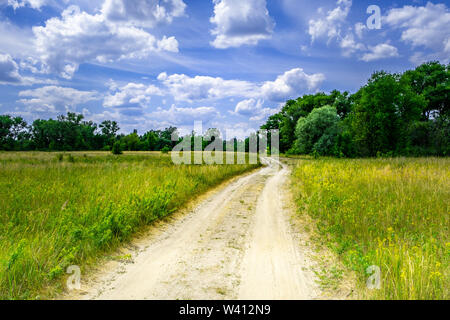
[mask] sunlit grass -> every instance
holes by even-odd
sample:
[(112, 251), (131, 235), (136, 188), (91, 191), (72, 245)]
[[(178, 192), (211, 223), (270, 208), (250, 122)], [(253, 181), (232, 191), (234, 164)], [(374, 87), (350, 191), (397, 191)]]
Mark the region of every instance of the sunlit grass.
[[(293, 171), (293, 187), (298, 198), (298, 204), (301, 212), (307, 212), (315, 218), (322, 236), (330, 238), (330, 245), (346, 264), (358, 273), (362, 292), (367, 298), (384, 299), (449, 299), (449, 269), (450, 247), (449, 237), (450, 159), (427, 158), (419, 159), (404, 159), (348, 160), (325, 159), (315, 160), (298, 160), (297, 168)], [(381, 267), (381, 289), (371, 291), (364, 287), (367, 279), (366, 268), (372, 265)]]
[(119, 157), (99, 152), (62, 154), (54, 153), (25, 152), (21, 153), (0, 153), (0, 299), (35, 299), (44, 287), (61, 285), (61, 277), (69, 265), (84, 265), (94, 261), (103, 253), (117, 247), (120, 243), (129, 239), (140, 228), (171, 213), (208, 189), (228, 179), (257, 167), (259, 165), (229, 165), (177, 166), (172, 163), (170, 156), (159, 153), (127, 153)]

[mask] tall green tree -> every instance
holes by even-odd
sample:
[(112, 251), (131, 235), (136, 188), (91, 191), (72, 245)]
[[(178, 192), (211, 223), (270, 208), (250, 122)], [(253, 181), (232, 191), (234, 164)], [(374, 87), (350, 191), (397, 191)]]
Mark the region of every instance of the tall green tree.
[(295, 133), (295, 129), (298, 121), (301, 117), (305, 117), (309, 115), (313, 109), (322, 107), (326, 105), (332, 105), (335, 101), (339, 91), (334, 91), (329, 95), (322, 93), (318, 93), (314, 95), (306, 95), (295, 100), (289, 100), (280, 112), (282, 119), (279, 126), (280, 134), (280, 148), (281, 152), (288, 152), (294, 145), (296, 138)]
[(103, 143), (103, 147), (107, 146), (112, 147), (113, 144), (115, 140), (117, 133), (120, 129), (119, 124), (115, 121), (107, 120), (102, 122), (99, 126), (102, 136)]
[(296, 128), (296, 151), (301, 154), (308, 154), (315, 153), (321, 155), (331, 155), (335, 154), (335, 149), (339, 132), (339, 123), (340, 119), (337, 112), (336, 108), (331, 106), (325, 106), (314, 110), (306, 117), (299, 118)]
[(27, 133), (27, 124), (22, 117), (12, 117), (9, 115), (0, 115), (0, 149), (7, 150), (12, 150), (21, 148), (20, 144), (29, 139), (29, 135)]
[(404, 137), (405, 129), (414, 121), (419, 119), (424, 102), (423, 97), (413, 92), (409, 86), (403, 85), (399, 76), (383, 72), (378, 72), (373, 74), (369, 80), (367, 85), (360, 90), (359, 98), (355, 103), (352, 118), (352, 127), (354, 134), (354, 140), (360, 156), (375, 156), (379, 153), (386, 153), (398, 151), (400, 147), (405, 144)]
[(450, 65), (443, 65), (435, 61), (420, 65), (414, 70), (410, 70), (405, 72), (402, 77), (402, 80), (409, 85), (414, 92), (419, 95), (422, 95), (426, 102), (426, 103), (423, 107), (422, 114), (423, 120), (428, 120), (442, 116), (450, 116), (449, 112), (450, 108), (450, 99), (449, 95), (450, 91)]

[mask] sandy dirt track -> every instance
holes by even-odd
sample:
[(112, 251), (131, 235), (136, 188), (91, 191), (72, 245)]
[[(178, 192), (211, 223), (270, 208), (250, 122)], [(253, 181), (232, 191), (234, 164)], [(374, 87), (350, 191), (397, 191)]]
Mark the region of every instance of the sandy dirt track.
[(274, 159), (264, 159), (269, 165), (251, 174), (235, 180), (203, 201), (193, 210), (169, 225), (160, 233), (141, 242), (133, 255), (133, 263), (123, 263), (110, 270), (105, 271), (93, 282), (83, 283), (83, 295), (71, 298), (90, 299), (185, 299), (190, 300), (205, 299), (315, 299), (320, 294), (314, 279), (307, 256), (302, 253), (289, 224), (289, 215), (285, 208), (284, 193), (287, 187), (288, 170)]

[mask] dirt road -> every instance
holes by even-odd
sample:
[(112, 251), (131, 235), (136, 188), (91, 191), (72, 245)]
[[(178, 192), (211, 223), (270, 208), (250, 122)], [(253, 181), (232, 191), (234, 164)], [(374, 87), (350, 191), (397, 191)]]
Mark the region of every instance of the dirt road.
[(133, 255), (133, 263), (123, 263), (99, 276), (96, 281), (83, 284), (83, 291), (82, 299), (278, 299), (313, 299), (318, 297), (318, 290), (312, 272), (308, 270), (309, 264), (308, 259), (300, 250), (289, 223), (289, 216), (284, 206), (284, 193), (286, 189), (288, 171), (273, 159), (266, 159), (269, 165), (251, 174), (238, 179), (203, 201), (193, 210), (181, 218), (165, 227), (162, 232), (142, 242)]

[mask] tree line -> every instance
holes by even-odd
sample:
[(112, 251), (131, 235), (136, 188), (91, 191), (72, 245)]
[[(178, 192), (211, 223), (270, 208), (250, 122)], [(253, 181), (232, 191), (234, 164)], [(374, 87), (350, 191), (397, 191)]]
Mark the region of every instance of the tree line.
[[(169, 127), (162, 130), (151, 130), (142, 135), (138, 134), (136, 129), (130, 135), (118, 134), (120, 127), (116, 121), (106, 120), (99, 124), (89, 121), (85, 121), (82, 114), (68, 112), (67, 115), (58, 116), (56, 120), (52, 119), (45, 120), (37, 119), (30, 125), (21, 117), (13, 117), (9, 115), (0, 115), (0, 150), (7, 151), (96, 151), (111, 151), (116, 154), (120, 154), (124, 151), (158, 151), (169, 152), (179, 143), (183, 140), (183, 136), (173, 141), (172, 137), (178, 137), (177, 127)], [(226, 141), (222, 140), (219, 130), (210, 127), (203, 136), (192, 132), (190, 138), (193, 151), (195, 144), (195, 139), (200, 138), (202, 151), (212, 142), (219, 138), (218, 143), (223, 143), (223, 150), (226, 150)], [(245, 145), (245, 150), (249, 151), (249, 138), (241, 141), (234, 138), (235, 151), (239, 142)]]
[[(393, 74), (382, 71), (374, 73), (365, 85), (353, 94), (335, 90), (328, 94), (322, 92), (287, 101), (280, 112), (270, 117), (260, 129), (267, 130), (279, 129), (280, 139), (279, 152), (289, 154), (306, 154), (343, 157), (371, 157), (383, 155), (388, 156), (423, 156), (427, 155), (440, 156), (450, 156), (449, 66), (434, 62), (430, 62), (400, 74)], [(172, 127), (161, 130), (151, 130), (140, 136), (136, 131), (127, 135), (118, 133), (120, 129), (117, 122), (108, 120), (98, 124), (84, 119), (83, 115), (69, 112), (65, 115), (58, 116), (56, 120), (36, 120), (29, 126), (23, 118), (0, 114), (0, 150), (15, 151), (41, 150), (48, 151), (68, 151), (111, 150), (115, 153), (120, 153), (125, 150), (132, 151), (170, 151), (178, 142), (172, 141), (172, 135), (178, 128)], [(245, 150), (249, 152), (249, 138), (240, 142), (245, 143)], [(205, 136), (214, 136), (216, 129), (209, 129)], [(210, 139), (203, 139), (203, 149), (208, 144)], [(239, 141), (234, 138), (235, 150)]]
[(280, 129), (280, 152), (290, 154), (303, 154), (344, 157), (407, 156), (450, 156), (449, 72), (449, 65), (444, 65), (437, 62), (429, 62), (400, 74), (394, 74), (382, 71), (374, 73), (365, 85), (355, 93), (333, 91), (329, 94), (321, 93), (303, 96), (295, 100), (289, 100), (280, 112), (270, 117), (261, 129)]
[(172, 134), (177, 128), (171, 127), (161, 130), (153, 130), (149, 131), (140, 137), (136, 130), (132, 133), (127, 135), (118, 133), (120, 129), (117, 122), (108, 120), (102, 122), (99, 125), (91, 121), (85, 121), (83, 115), (69, 112), (65, 115), (58, 116), (56, 120), (52, 119), (45, 120), (39, 119), (28, 125), (24, 119), (20, 117), (13, 117), (9, 115), (0, 115), (0, 150), (15, 151), (28, 151), (32, 150), (53, 151), (78, 151), (101, 150), (107, 151), (112, 150), (114, 144), (119, 145), (120, 150), (141, 151), (147, 150), (152, 151), (159, 151), (165, 148), (173, 148), (174, 144), (171, 139)]

